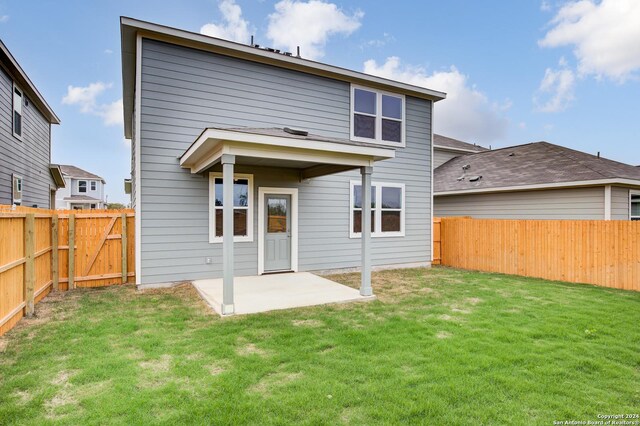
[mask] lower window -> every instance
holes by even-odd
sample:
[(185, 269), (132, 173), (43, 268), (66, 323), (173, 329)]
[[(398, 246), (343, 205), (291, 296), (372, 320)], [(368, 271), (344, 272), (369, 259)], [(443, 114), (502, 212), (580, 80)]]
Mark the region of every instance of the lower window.
[[(404, 230), (405, 188), (404, 184), (391, 183), (373, 182), (371, 189), (371, 231), (373, 237), (398, 236), (404, 236)], [(350, 199), (351, 213), (350, 222), (350, 238), (358, 238), (361, 236), (362, 222), (362, 189), (360, 181), (351, 181), (351, 194)]]
[(17, 205), (22, 205), (22, 200), (23, 182), (22, 177), (16, 175), (12, 175), (12, 204)]
[(631, 192), (630, 195), (630, 220), (635, 221), (640, 221), (640, 192)]
[[(253, 175), (239, 174), (234, 174), (234, 181), (233, 199), (234, 203), (233, 211), (234, 233), (234, 242), (242, 242), (253, 241), (253, 220), (252, 216), (253, 206)], [(210, 173), (209, 184), (209, 205), (210, 243), (220, 243), (223, 239), (223, 179), (221, 173)]]

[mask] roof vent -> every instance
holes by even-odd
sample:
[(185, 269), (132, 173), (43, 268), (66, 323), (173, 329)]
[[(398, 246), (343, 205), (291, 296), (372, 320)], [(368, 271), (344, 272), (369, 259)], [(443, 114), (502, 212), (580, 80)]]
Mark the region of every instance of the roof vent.
[(470, 167), (470, 165), (468, 164), (466, 164), (462, 166), (462, 169), (465, 171), (469, 169)]
[(515, 154), (516, 153), (512, 152), (507, 155), (511, 157), (515, 156)]
[(475, 182), (479, 181), (482, 177), (483, 176), (472, 176), (467, 179), (471, 182)]
[(308, 136), (308, 131), (299, 129), (295, 129), (287, 127), (285, 127), (283, 128), (284, 132), (294, 135), (301, 136)]

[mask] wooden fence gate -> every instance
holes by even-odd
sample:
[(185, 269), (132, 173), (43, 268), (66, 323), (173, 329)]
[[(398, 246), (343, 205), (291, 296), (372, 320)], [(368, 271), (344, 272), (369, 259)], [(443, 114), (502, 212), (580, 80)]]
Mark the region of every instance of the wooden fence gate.
[(34, 311), (34, 306), (52, 290), (65, 290), (83, 287), (96, 287), (120, 284), (135, 281), (135, 251), (134, 214), (133, 210), (68, 211), (35, 209), (23, 207), (0, 206), (0, 335), (12, 328), (25, 315), (31, 315)]

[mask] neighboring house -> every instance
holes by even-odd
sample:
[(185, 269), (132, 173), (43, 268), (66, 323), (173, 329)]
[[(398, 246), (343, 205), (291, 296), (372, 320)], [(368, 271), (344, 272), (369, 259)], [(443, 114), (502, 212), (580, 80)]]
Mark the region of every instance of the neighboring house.
[(527, 144), (460, 156), (449, 161), (434, 170), (434, 196), (435, 216), (471, 216), (477, 218), (530, 219), (593, 219), (616, 220), (640, 220), (640, 168), (545, 142)]
[(434, 134), (434, 158), (433, 165), (434, 169), (454, 158), (472, 153), (486, 151), (489, 149), (478, 145), (465, 142), (455, 139), (436, 134)]
[(106, 183), (102, 177), (71, 165), (59, 165), (65, 180), (65, 188), (57, 191), (56, 198), (56, 209), (104, 209), (106, 204), (104, 186)]
[[(224, 277), (225, 299), (223, 312), (233, 312), (228, 289), (232, 287), (233, 276), (252, 275), (278, 271), (309, 271), (363, 268), (363, 294), (370, 292), (369, 270), (373, 267), (429, 265), (431, 258), (431, 214), (432, 108), (446, 94), (280, 53), (127, 18), (121, 18), (125, 137), (132, 139), (132, 198), (136, 213), (136, 274), (139, 284)], [(373, 208), (365, 201), (370, 194), (376, 199)]]
[(60, 123), (59, 119), (1, 40), (0, 43), (0, 204), (45, 208), (53, 208), (55, 201), (55, 191), (65, 185), (60, 171), (56, 166), (50, 164), (51, 154), (51, 125)]

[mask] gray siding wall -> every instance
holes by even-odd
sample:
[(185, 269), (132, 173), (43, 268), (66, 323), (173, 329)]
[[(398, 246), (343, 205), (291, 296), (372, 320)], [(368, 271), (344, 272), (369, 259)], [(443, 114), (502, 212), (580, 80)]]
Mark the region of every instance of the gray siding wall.
[[(27, 206), (37, 205), (42, 208), (50, 208), (50, 191), (54, 184), (49, 170), (50, 158), (50, 124), (47, 120), (38, 110), (33, 103), (23, 104), (23, 135), (22, 140), (15, 138), (12, 131), (13, 115), (13, 80), (0, 66), (0, 204), (12, 204), (12, 174), (20, 175), (23, 179), (23, 188), (22, 205)], [(24, 95), (23, 100), (28, 98)]]
[(434, 169), (445, 163), (453, 158), (457, 157), (465, 154), (461, 153), (457, 153), (440, 149), (438, 148), (434, 148), (434, 166), (433, 164)]
[[(142, 56), (141, 129), (141, 241), (142, 283), (221, 277), (221, 244), (208, 244), (208, 176), (191, 174), (178, 166), (178, 158), (204, 129), (209, 126), (298, 127), (320, 135), (349, 138), (350, 89), (347, 83), (144, 39)], [(349, 191), (351, 179), (359, 179), (359, 172), (351, 172), (298, 182), (296, 170), (237, 166), (236, 172), (254, 173), (254, 242), (235, 243), (236, 275), (253, 275), (257, 273), (257, 199), (259, 186), (299, 187), (299, 270), (315, 270), (360, 266), (360, 239), (349, 239)], [(425, 262), (430, 260), (431, 228), (430, 207), (430, 162), (431, 102), (407, 97), (407, 147), (396, 152), (397, 158), (375, 164), (373, 181), (404, 183), (406, 192), (405, 237), (373, 238), (373, 265)], [(205, 265), (205, 256), (215, 257), (212, 265)]]
[(612, 220), (629, 220), (629, 208), (630, 198), (629, 194), (630, 190), (628, 188), (616, 187), (612, 187), (612, 192), (611, 197), (612, 201), (611, 216)]
[(604, 187), (595, 187), (593, 188), (581, 188), (512, 192), (462, 195), (444, 196), (436, 196), (434, 202), (434, 213), (435, 217), (458, 216), (471, 216), (477, 218), (524, 219), (604, 219)]

